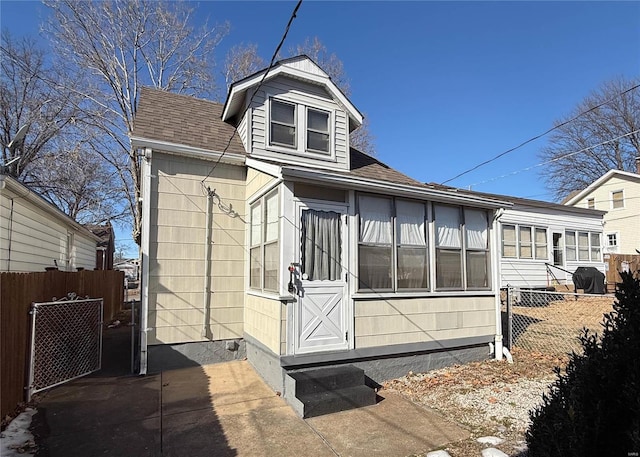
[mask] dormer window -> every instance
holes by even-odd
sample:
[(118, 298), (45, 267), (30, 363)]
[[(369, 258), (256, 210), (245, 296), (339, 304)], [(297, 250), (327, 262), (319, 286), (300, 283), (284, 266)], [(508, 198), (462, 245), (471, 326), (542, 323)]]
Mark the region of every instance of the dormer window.
[(296, 106), (293, 104), (285, 103), (279, 100), (271, 99), (270, 134), (271, 144), (293, 148), (297, 148), (296, 133)]
[(329, 113), (309, 108), (307, 110), (307, 150), (316, 151), (324, 153), (330, 153), (330, 147), (329, 118)]
[(333, 111), (328, 107), (326, 102), (318, 100), (308, 100), (294, 94), (283, 97), (268, 96), (268, 112), (267, 113), (268, 137), (265, 142), (266, 149), (280, 153), (293, 154), (321, 160), (335, 160), (335, 155), (333, 141)]

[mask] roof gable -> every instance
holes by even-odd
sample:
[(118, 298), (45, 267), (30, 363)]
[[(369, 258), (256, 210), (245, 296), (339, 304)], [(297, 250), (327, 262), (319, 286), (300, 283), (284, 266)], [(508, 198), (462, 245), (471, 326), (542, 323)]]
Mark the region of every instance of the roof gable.
[(228, 95), (222, 113), (222, 121), (236, 123), (244, 111), (245, 101), (249, 89), (258, 86), (264, 79), (269, 80), (281, 76), (285, 76), (323, 87), (345, 110), (349, 118), (350, 132), (363, 123), (363, 116), (331, 79), (318, 65), (305, 55), (302, 55), (279, 61), (267, 73), (267, 69), (261, 70), (245, 78), (234, 83), (230, 86)]
[(640, 182), (640, 174), (614, 169), (615, 170), (610, 170), (587, 187), (571, 197), (563, 204), (568, 205), (573, 205), (602, 185), (613, 177), (618, 177), (627, 180), (632, 180)]

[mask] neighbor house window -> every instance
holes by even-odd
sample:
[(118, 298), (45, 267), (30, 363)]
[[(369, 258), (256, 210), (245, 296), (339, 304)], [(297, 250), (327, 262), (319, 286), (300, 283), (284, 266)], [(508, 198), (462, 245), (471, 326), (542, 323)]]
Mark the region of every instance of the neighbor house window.
[(601, 246), (600, 233), (575, 231), (565, 231), (566, 240), (565, 244), (566, 248), (566, 256), (568, 261), (601, 261)]
[(607, 243), (609, 247), (617, 247), (618, 245), (618, 240), (617, 233), (611, 233), (607, 234)]
[(587, 208), (591, 209), (595, 209), (595, 200), (594, 198), (590, 198), (588, 199), (587, 200)]
[(517, 250), (516, 225), (506, 225), (506, 224), (502, 226), (502, 256), (506, 257), (517, 258)]
[(533, 258), (532, 228), (528, 226), (527, 227), (521, 226), (519, 228), (519, 258), (529, 259)]
[(547, 230), (544, 228), (511, 224), (504, 224), (502, 227), (502, 256), (506, 258), (534, 259), (543, 260), (548, 259), (548, 253)]
[(329, 114), (330, 113), (309, 108), (307, 110), (307, 150), (316, 151), (326, 153), (330, 152)]
[(297, 148), (296, 121), (296, 105), (273, 99), (270, 99), (270, 143), (276, 145), (293, 148)]
[(547, 234), (547, 230), (543, 228), (535, 228), (535, 259), (542, 259), (547, 260), (548, 258)]
[(276, 190), (253, 203), (250, 210), (251, 218), (250, 249), (250, 287), (254, 289), (277, 292), (279, 281), (279, 242), (279, 215), (278, 194)]
[(613, 209), (624, 208), (624, 200), (623, 191), (621, 190), (619, 191), (615, 191), (611, 193), (611, 202), (612, 200), (611, 208)]

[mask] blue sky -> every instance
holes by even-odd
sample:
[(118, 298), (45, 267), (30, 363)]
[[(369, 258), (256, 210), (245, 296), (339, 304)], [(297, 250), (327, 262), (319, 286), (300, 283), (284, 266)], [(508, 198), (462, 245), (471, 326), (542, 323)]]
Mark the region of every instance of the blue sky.
[[(293, 23), (284, 50), (315, 36), (342, 60), (351, 83), (351, 101), (368, 117), (380, 160), (417, 179), (428, 182), (441, 182), (550, 128), (558, 117), (568, 114), (573, 107), (601, 83), (615, 76), (640, 76), (640, 2), (467, 2), (313, 1), (305, 0)], [(198, 3), (196, 19), (231, 23), (231, 31), (217, 50), (216, 59), (221, 63), (229, 47), (242, 42), (258, 44), (259, 53), (268, 62), (282, 34), (295, 2), (211, 2)], [(547, 200), (551, 198), (538, 174), (539, 167), (503, 178), (499, 177), (539, 164), (537, 153), (545, 144), (544, 137), (448, 184), (483, 191)], [(17, 35), (38, 33), (38, 24), (47, 11), (37, 2), (15, 2), (3, 0), (0, 5), (1, 25)]]

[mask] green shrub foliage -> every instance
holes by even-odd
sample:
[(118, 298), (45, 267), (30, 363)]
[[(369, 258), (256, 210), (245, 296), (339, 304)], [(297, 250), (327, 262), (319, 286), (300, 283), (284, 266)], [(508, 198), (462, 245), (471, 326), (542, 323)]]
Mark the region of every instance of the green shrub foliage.
[(619, 456), (639, 455), (640, 449), (640, 280), (627, 273), (622, 273), (622, 282), (616, 286), (616, 300), (611, 313), (605, 314), (601, 340), (585, 328), (580, 338), (584, 354), (572, 353), (564, 374), (556, 368), (557, 378), (552, 385), (549, 393), (543, 396), (543, 404), (530, 413), (532, 423), (526, 435), (530, 457)]

